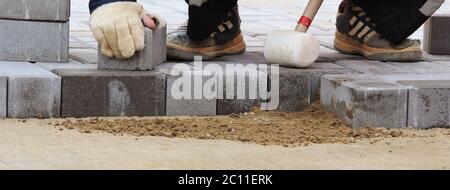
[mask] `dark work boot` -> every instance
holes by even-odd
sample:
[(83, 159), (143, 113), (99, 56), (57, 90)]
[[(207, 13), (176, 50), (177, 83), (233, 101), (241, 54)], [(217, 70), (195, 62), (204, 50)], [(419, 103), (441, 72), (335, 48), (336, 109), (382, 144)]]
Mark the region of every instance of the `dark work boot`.
[(182, 60), (193, 60), (195, 56), (203, 56), (203, 59), (206, 60), (225, 55), (240, 54), (244, 52), (246, 47), (243, 36), (240, 29), (241, 22), (238, 11), (238, 7), (236, 6), (227, 14), (226, 19), (215, 28), (207, 38), (200, 41), (195, 41), (191, 40), (188, 34), (188, 30), (187, 23), (168, 35), (167, 42), (167, 55), (169, 59)]
[(335, 36), (334, 47), (340, 51), (349, 54), (358, 54), (362, 55), (367, 59), (383, 61), (422, 61), (422, 53), (420, 41), (416, 40), (410, 40), (408, 39), (398, 44), (392, 44), (375, 31), (376, 26), (364, 11), (359, 7), (347, 0), (342, 3), (338, 13), (336, 24), (337, 30)]

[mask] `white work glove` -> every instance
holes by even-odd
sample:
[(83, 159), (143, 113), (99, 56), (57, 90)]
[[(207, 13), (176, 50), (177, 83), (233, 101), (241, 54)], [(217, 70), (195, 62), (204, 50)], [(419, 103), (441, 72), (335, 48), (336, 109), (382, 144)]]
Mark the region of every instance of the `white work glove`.
[(140, 51), (145, 47), (144, 40), (144, 25), (152, 30), (157, 26), (150, 15), (146, 13), (142, 5), (134, 2), (114, 2), (102, 6), (98, 8), (91, 14), (90, 23), (91, 30), (95, 38), (100, 45), (102, 54), (103, 54), (109, 57), (115, 57), (120, 59), (132, 57), (136, 51)]

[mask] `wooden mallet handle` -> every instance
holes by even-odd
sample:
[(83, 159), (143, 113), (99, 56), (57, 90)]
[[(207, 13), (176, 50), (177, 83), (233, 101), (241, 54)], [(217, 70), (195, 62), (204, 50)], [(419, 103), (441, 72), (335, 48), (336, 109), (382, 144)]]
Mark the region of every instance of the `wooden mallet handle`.
[(303, 14), (299, 20), (295, 30), (296, 31), (306, 33), (309, 28), (309, 27), (314, 19), (323, 2), (323, 0), (310, 0)]

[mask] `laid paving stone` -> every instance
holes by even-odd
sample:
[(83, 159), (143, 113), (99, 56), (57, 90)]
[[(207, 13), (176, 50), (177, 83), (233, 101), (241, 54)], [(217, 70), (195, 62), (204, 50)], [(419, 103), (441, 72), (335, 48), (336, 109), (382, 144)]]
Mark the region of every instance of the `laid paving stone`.
[[(167, 63), (156, 66), (155, 70), (164, 74), (167, 76), (166, 107), (166, 115), (171, 116), (200, 116), (217, 115), (217, 94), (211, 94), (214, 96), (208, 97), (205, 96), (203, 88), (208, 81), (213, 78), (210, 72), (203, 73), (200, 69), (196, 69), (191, 65), (180, 63)], [(213, 90), (209, 91), (213, 93)]]
[(362, 56), (352, 55), (341, 53), (340, 52), (333, 49), (328, 48), (324, 46), (321, 46), (320, 49), (320, 53), (317, 62), (335, 62), (343, 60), (363, 60), (364, 58)]
[(408, 70), (403, 69), (400, 67), (379, 61), (359, 60), (345, 60), (343, 61), (339, 61), (335, 63), (346, 68), (354, 71), (361, 74), (374, 74), (378, 75), (401, 74), (405, 74), (411, 72)]
[(0, 75), (8, 77), (8, 104), (7, 113), (8, 117), (16, 118), (49, 117), (60, 117), (61, 85), (61, 78), (54, 74), (34, 64), (23, 62), (0, 62)]
[[(241, 64), (223, 63), (219, 63), (218, 68), (225, 69), (223, 74), (222, 72), (222, 76), (223, 85), (221, 89), (223, 89), (222, 97), (217, 100), (217, 115), (226, 115), (234, 113), (241, 113), (250, 111), (252, 107), (256, 107), (260, 106), (261, 101), (260, 91), (261, 89), (259, 85), (264, 85), (263, 89), (267, 89), (268, 76), (266, 71), (259, 70), (258, 64)], [(260, 78), (265, 80), (261, 83)], [(214, 68), (210, 70), (214, 73)]]
[[(1, 76), (0, 79), (0, 118), (6, 118), (7, 116), (7, 81), (8, 81), (7, 77), (5, 77)], [(0, 75), (2, 75), (1, 72)]]
[(85, 64), (97, 64), (98, 62), (98, 55), (97, 50), (89, 48), (85, 48), (79, 49), (72, 48), (69, 50), (69, 54), (70, 58), (71, 58)]
[(165, 115), (165, 94), (166, 90), (165, 86), (166, 80), (165, 76), (157, 72), (105, 71), (89, 69), (63, 69), (54, 71), (62, 78), (62, 90), (61, 117), (88, 117), (111, 116), (160, 116)]
[(428, 52), (423, 52), (423, 58), (424, 60), (433, 62), (440, 61), (450, 61), (450, 55), (433, 55), (426, 53)]
[(414, 88), (410, 89), (408, 95), (408, 126), (415, 128), (422, 128), (445, 127), (450, 127), (450, 80), (442, 81), (436, 80), (438, 81), (410, 81), (400, 82), (400, 83), (413, 86)]
[(42, 67), (42, 68), (52, 72), (59, 69), (97, 69), (97, 65), (95, 64), (90, 64), (72, 63), (43, 63), (39, 62), (41, 63), (35, 63), (35, 65)]
[(395, 82), (368, 75), (328, 75), (321, 78), (321, 105), (328, 111), (335, 114), (341, 119), (354, 128), (367, 127), (401, 128), (407, 126), (407, 119), (408, 91), (409, 87), (398, 84)]
[(278, 79), (279, 85), (279, 105), (278, 110), (291, 112), (296, 111), (301, 111), (307, 108), (314, 102), (318, 100), (320, 96), (320, 81), (321, 76), (329, 74), (339, 74), (350, 73), (351, 71), (341, 66), (331, 63), (322, 62), (318, 62), (307, 68), (303, 69), (283, 67), (280, 67), (279, 72), (279, 77), (271, 76), (271, 85), (274, 80), (272, 79)]
[(308, 72), (312, 74), (312, 75), (310, 79), (310, 103), (312, 103), (320, 99), (320, 90), (321, 78), (323, 75), (334, 74), (340, 74), (353, 73), (352, 71), (336, 64), (327, 62), (316, 62), (308, 68), (307, 68), (306, 72)]
[(160, 24), (158, 25), (156, 29), (150, 30), (152, 29), (145, 28), (145, 42), (146, 46), (143, 51), (138, 52), (132, 57), (128, 59), (123, 59), (109, 58), (103, 55), (100, 50), (100, 46), (98, 49), (98, 69), (103, 70), (135, 70), (140, 71), (151, 70), (156, 66), (166, 61), (166, 42), (167, 26), (165, 21), (160, 20)]
[(68, 62), (69, 56), (69, 22), (52, 22), (30, 21), (0, 19), (0, 60), (9, 61), (19, 61), (42, 62)]
[(31, 20), (54, 21), (68, 21), (70, 14), (70, 0), (16, 0), (2, 0), (0, 3), (0, 18), (16, 19), (23, 20)]
[(444, 73), (450, 73), (450, 65), (432, 62), (389, 62), (386, 64), (392, 65), (403, 71), (404, 73), (413, 74), (423, 74)]
[(450, 55), (450, 14), (435, 14), (425, 23), (424, 30), (424, 35), (423, 39), (424, 41), (423, 46), (425, 51), (431, 54), (442, 55)]
[(266, 63), (264, 56), (265, 55), (261, 52), (258, 52), (254, 53), (246, 53), (238, 55), (234, 55), (221, 57), (215, 60), (218, 61), (228, 62), (243, 63), (264, 64)]

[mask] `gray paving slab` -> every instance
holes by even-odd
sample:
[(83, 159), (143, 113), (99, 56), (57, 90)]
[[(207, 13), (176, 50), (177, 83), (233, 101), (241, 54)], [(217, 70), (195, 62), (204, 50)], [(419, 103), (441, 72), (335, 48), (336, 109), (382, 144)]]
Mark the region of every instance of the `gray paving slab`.
[(167, 63), (156, 66), (155, 70), (164, 74), (167, 75), (166, 107), (166, 115), (173, 116), (198, 116), (217, 115), (217, 92), (213, 89), (208, 92), (215, 92), (212, 97), (205, 96), (204, 91), (205, 84), (214, 77), (209, 73), (203, 73), (200, 69), (196, 69), (191, 65), (180, 63)]
[(85, 64), (97, 64), (98, 62), (98, 53), (96, 49), (86, 48), (72, 48), (69, 50), (69, 54), (70, 58), (71, 58)]
[(0, 3), (0, 18), (16, 19), (21, 20), (31, 20), (54, 21), (68, 21), (70, 16), (70, 0), (9, 0), (2, 0)]
[[(352, 72), (350, 70), (338, 65), (332, 63), (322, 62), (318, 62), (308, 67), (303, 69), (283, 67), (280, 67), (278, 81), (279, 79), (279, 89), (280, 101), (279, 110), (292, 112), (293, 111), (301, 111), (309, 107), (311, 103), (318, 100), (320, 96), (320, 77), (324, 75), (331, 74), (342, 74)], [(276, 77), (275, 75), (270, 77)]]
[[(259, 90), (261, 89), (259, 85), (263, 85), (267, 86), (267, 82), (268, 78), (267, 72), (261, 71), (258, 64), (247, 64), (225, 63), (220, 63), (217, 65), (217, 69), (221, 69), (225, 68), (224, 73), (222, 73), (222, 77), (223, 85), (221, 89), (223, 89), (222, 96), (217, 101), (217, 115), (226, 115), (234, 113), (241, 113), (250, 111), (252, 107), (256, 107), (260, 106), (261, 99)], [(265, 83), (261, 84), (260, 78), (264, 79)], [(214, 69), (211, 69), (212, 72), (215, 72)]]
[(62, 94), (61, 113), (62, 117), (85, 117), (108, 116), (160, 116), (165, 115), (165, 94), (166, 90), (165, 85), (166, 77), (158, 72), (118, 71), (105, 71), (89, 69), (63, 69), (54, 71), (62, 77)]
[(1, 76), (0, 79), (0, 118), (6, 118), (7, 116), (7, 83), (8, 79), (7, 77)]
[(335, 114), (341, 119), (354, 128), (369, 127), (403, 128), (407, 126), (407, 119), (408, 91), (409, 87), (398, 84), (392, 81), (389, 81), (365, 75), (328, 75), (321, 78), (321, 104), (326, 110)]
[(0, 67), (1, 75), (8, 78), (8, 105), (7, 112), (8, 117), (19, 118), (44, 117), (60, 117), (61, 85), (61, 78), (54, 74), (34, 64), (23, 62), (0, 62)]
[(352, 70), (358, 73), (363, 74), (374, 74), (378, 75), (399, 74), (404, 74), (409, 72), (409, 71), (393, 65), (379, 61), (361, 60), (342, 60), (344, 61), (340, 61), (336, 62), (336, 64)]
[(31, 21), (0, 19), (0, 60), (8, 61), (53, 62), (68, 62), (69, 56), (69, 22), (53, 22)]
[(38, 62), (40, 63), (35, 63), (35, 65), (39, 66), (49, 71), (52, 71), (60, 69), (92, 69), (96, 70), (97, 69), (97, 65), (95, 64), (90, 64), (72, 63), (46, 63)]
[(431, 54), (442, 55), (450, 55), (450, 14), (435, 14), (425, 23), (424, 28), (423, 46), (425, 51)]
[(431, 80), (427, 81), (409, 81), (399, 82), (402, 84), (414, 86), (414, 88), (410, 89), (408, 95), (408, 126), (414, 128), (421, 128), (446, 127), (450, 127), (450, 80), (440, 81), (442, 80), (436, 80), (434, 81)]
[(153, 30), (145, 28), (145, 43), (146, 47), (142, 51), (138, 52), (132, 57), (127, 59), (123, 59), (109, 58), (102, 54), (99, 46), (98, 57), (98, 69), (103, 70), (136, 70), (140, 71), (151, 70), (156, 66), (166, 61), (166, 42), (167, 26), (166, 21), (160, 20), (160, 24)]

